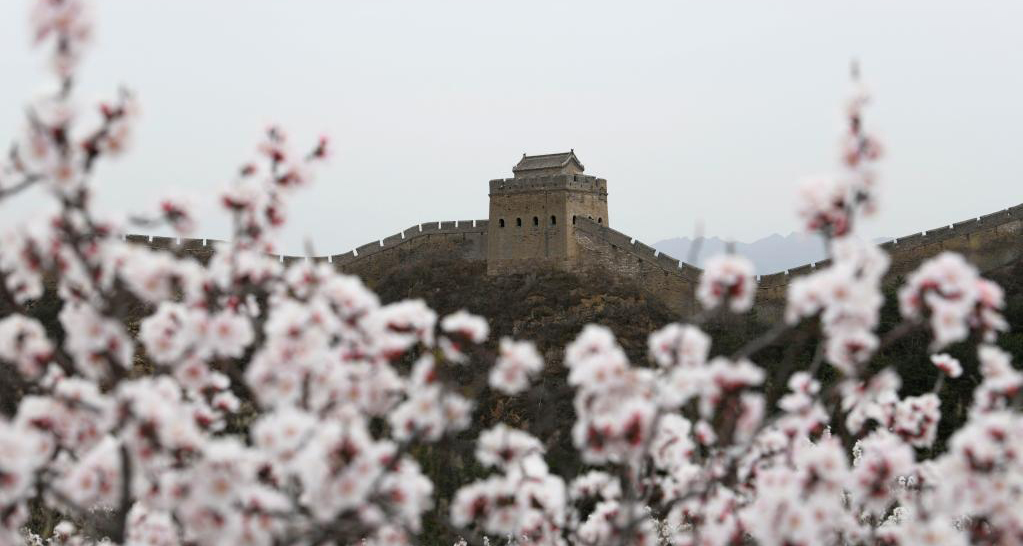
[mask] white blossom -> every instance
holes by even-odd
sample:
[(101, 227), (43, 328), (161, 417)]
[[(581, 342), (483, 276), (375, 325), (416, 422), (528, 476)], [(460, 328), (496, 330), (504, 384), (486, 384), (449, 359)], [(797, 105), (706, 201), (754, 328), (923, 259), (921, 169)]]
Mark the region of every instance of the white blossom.
[(747, 258), (735, 255), (719, 255), (707, 259), (696, 292), (697, 298), (706, 310), (714, 309), (723, 303), (727, 303), (731, 311), (737, 313), (748, 311), (752, 306), (756, 290), (756, 282), (754, 278), (754, 270), (752, 262)]

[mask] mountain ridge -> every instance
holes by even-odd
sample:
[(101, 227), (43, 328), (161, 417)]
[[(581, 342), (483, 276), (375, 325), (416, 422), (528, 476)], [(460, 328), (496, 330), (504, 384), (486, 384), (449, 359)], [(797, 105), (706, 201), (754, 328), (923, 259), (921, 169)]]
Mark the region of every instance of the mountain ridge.
[[(755, 272), (759, 275), (777, 273), (808, 264), (821, 261), (827, 258), (824, 240), (819, 235), (796, 232), (792, 232), (787, 235), (776, 233), (766, 236), (749, 243), (727, 240), (716, 236), (700, 238), (700, 245), (695, 259), (690, 255), (693, 250), (694, 240), (687, 236), (664, 239), (653, 244), (653, 248), (664, 254), (702, 268), (707, 257), (727, 252), (730, 244), (735, 253), (749, 258), (754, 264)], [(875, 242), (885, 242), (890, 238), (877, 238)]]

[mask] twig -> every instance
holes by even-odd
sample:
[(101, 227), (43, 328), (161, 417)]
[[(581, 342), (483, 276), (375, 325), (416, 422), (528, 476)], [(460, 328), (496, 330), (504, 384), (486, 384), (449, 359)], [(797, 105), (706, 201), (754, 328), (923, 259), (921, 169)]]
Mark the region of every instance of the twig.
[(697, 266), (697, 262), (704, 239), (704, 228), (702, 220), (698, 220), (694, 230), (694, 238), (693, 242), (690, 246), (686, 259), (687, 263), (695, 267)]
[(133, 471), (130, 454), (127, 445), (122, 441), (120, 448), (121, 468), (121, 497), (118, 510), (115, 516), (111, 536), (115, 543), (123, 543), (125, 536), (127, 525), (127, 517), (132, 504), (132, 481)]
[(44, 178), (37, 174), (29, 174), (22, 180), (15, 185), (4, 188), (0, 188), (0, 200), (2, 200), (13, 196), (30, 187)]
[(762, 335), (748, 343), (733, 354), (731, 358), (734, 361), (749, 357), (770, 345), (784, 334), (798, 326), (801, 322), (791, 325), (782, 320)]
[(923, 326), (922, 322), (915, 320), (907, 320), (900, 323), (890, 330), (881, 340), (875, 354), (879, 353), (904, 337), (914, 332)]

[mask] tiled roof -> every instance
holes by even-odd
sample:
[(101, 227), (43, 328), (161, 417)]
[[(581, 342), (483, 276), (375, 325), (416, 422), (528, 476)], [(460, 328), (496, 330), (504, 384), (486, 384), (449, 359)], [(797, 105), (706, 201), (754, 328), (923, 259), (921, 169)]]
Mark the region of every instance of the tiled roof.
[(571, 161), (575, 161), (579, 166), (581, 170), (585, 170), (583, 166), (573, 151), (558, 153), (528, 156), (524, 154), (522, 158), (517, 165), (513, 168), (513, 172), (555, 168), (565, 166)]

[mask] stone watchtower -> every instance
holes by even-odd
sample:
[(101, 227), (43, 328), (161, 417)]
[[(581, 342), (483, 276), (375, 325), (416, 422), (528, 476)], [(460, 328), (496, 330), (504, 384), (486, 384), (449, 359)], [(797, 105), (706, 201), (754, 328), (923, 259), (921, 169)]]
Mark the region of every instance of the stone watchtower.
[(572, 228), (580, 216), (604, 225), (608, 225), (607, 188), (606, 180), (583, 174), (585, 168), (572, 149), (570, 152), (530, 156), (524, 154), (518, 164), (513, 167), (514, 178), (491, 180), (487, 249), (487, 269), (489, 274), (524, 272), (541, 267), (552, 267), (568, 270), (577, 265), (579, 253)]

